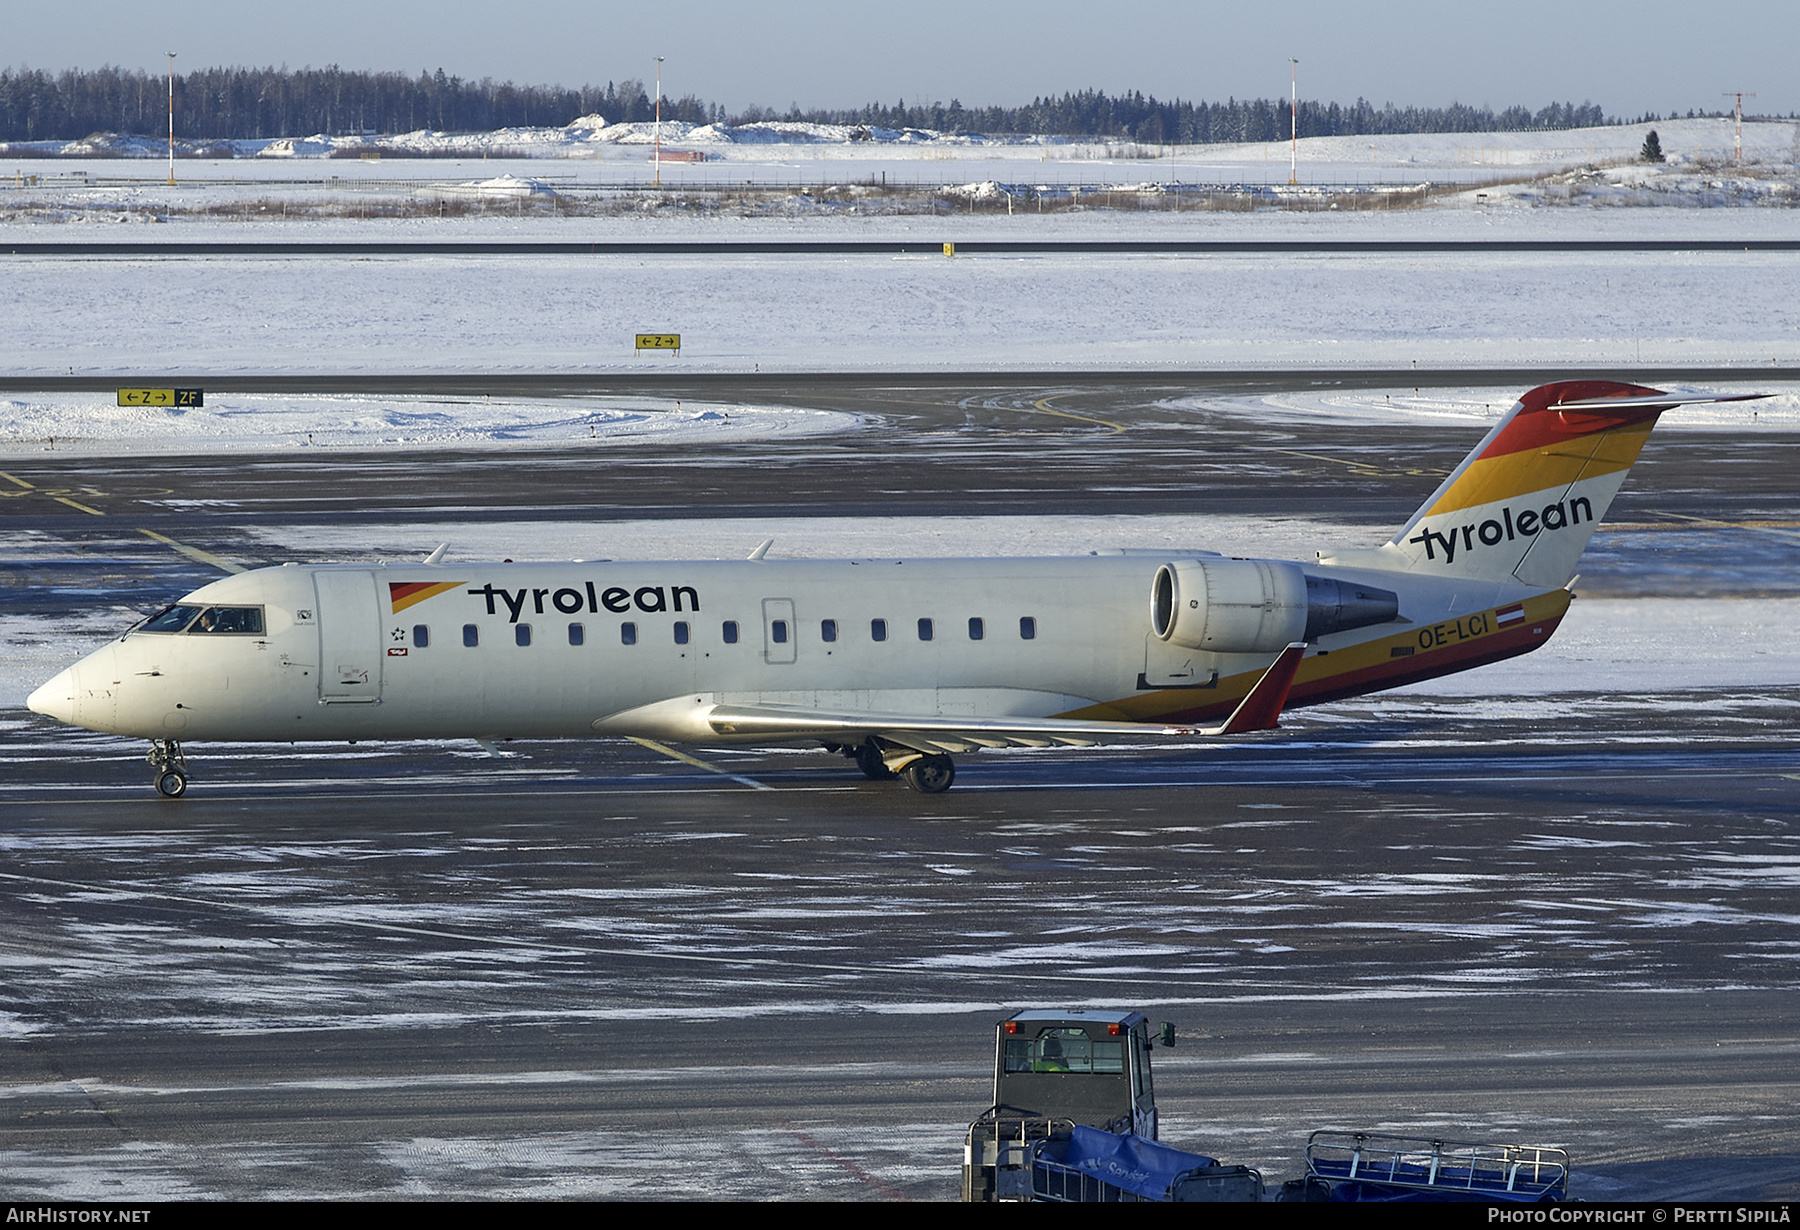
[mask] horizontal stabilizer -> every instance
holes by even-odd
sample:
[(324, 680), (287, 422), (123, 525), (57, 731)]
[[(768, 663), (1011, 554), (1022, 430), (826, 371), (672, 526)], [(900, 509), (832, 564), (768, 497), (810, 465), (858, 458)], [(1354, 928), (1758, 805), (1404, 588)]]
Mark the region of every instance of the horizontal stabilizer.
[(1607, 397), (1557, 402), (1552, 405), (1556, 411), (1581, 410), (1612, 410), (1638, 408), (1668, 409), (1684, 405), (1720, 403), (1765, 399), (1774, 395), (1765, 393), (1748, 393), (1725, 395), (1704, 395), (1658, 394), (1654, 396), (1624, 397)]

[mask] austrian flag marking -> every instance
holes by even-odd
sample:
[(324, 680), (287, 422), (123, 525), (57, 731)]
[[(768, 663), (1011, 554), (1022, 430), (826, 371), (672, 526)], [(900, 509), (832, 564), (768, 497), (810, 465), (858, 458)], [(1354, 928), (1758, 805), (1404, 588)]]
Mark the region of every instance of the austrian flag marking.
[(1497, 627), (1505, 627), (1524, 620), (1524, 606), (1518, 603), (1495, 610), (1495, 622)]

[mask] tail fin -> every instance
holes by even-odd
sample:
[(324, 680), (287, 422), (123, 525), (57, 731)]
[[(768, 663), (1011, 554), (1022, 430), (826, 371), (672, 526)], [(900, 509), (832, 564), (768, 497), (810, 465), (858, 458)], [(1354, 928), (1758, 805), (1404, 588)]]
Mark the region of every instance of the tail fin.
[(1755, 400), (1770, 394), (1673, 394), (1616, 381), (1582, 380), (1545, 384), (1526, 393), (1391, 540), (1377, 549), (1320, 553), (1321, 562), (1499, 583), (1513, 581), (1549, 590), (1565, 585), (1662, 412), (1680, 405)]
[(1549, 589), (1565, 584), (1663, 410), (1693, 399), (1645, 387), (1609, 381), (1585, 380), (1554, 383), (1534, 388), (1523, 397), (1380, 552), (1392, 567), (1447, 577), (1520, 582)]

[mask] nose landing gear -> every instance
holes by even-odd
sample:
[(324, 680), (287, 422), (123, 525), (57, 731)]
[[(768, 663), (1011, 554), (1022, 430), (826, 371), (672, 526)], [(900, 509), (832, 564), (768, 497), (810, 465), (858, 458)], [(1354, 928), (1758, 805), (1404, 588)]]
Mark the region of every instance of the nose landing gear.
[(185, 796), (188, 784), (188, 769), (180, 743), (174, 740), (153, 740), (147, 759), (155, 771), (154, 784), (158, 794), (165, 798), (174, 799)]

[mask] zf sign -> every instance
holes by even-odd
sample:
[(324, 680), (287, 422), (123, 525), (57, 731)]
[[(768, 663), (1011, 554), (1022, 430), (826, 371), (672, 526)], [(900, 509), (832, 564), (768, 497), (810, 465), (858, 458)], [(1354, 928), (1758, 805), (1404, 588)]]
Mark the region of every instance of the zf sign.
[(122, 407), (131, 406), (201, 408), (204, 404), (203, 389), (195, 388), (182, 389), (166, 388), (119, 388), (117, 392), (117, 404)]
[(672, 350), (679, 352), (681, 345), (680, 334), (665, 333), (663, 334), (635, 334), (635, 349), (639, 351), (650, 350)]

